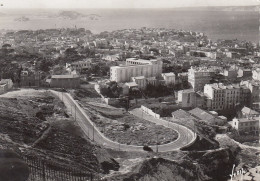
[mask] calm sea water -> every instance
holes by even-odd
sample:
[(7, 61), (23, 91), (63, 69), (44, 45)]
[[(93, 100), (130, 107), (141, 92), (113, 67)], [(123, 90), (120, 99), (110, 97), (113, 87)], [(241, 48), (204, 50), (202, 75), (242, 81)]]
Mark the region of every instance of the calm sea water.
[[(78, 27), (82, 27), (90, 30), (94, 33), (98, 33), (104, 31), (111, 31), (120, 29), (148, 27), (157, 28), (168, 28), (190, 30), (203, 32), (207, 34), (209, 38), (214, 40), (219, 39), (235, 39), (246, 40), (256, 42), (258, 41), (258, 12), (249, 12), (243, 11), (239, 12), (233, 11), (183, 11), (171, 9), (162, 9), (158, 10), (144, 9), (128, 9), (120, 10), (116, 9), (112, 10), (96, 9), (81, 9), (73, 10), (85, 14), (97, 14), (103, 16), (98, 20), (88, 20), (84, 19), (68, 20), (53, 18), (49, 18), (48, 15), (54, 14), (59, 12), (62, 10), (31, 10), (27, 10), (19, 11), (16, 10), (2, 11), (9, 16), (0, 17), (0, 29), (36, 29), (59, 28)], [(24, 22), (18, 22), (14, 21), (15, 18), (23, 15), (30, 18), (30, 21)]]

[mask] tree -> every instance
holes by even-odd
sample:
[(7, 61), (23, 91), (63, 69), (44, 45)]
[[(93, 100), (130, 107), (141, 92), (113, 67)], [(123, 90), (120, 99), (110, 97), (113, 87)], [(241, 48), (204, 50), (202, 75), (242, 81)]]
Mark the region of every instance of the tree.
[(39, 69), (40, 70), (44, 72), (49, 72), (50, 70), (51, 65), (52, 67), (52, 62), (50, 61), (46, 61), (48, 60), (44, 59), (40, 62)]

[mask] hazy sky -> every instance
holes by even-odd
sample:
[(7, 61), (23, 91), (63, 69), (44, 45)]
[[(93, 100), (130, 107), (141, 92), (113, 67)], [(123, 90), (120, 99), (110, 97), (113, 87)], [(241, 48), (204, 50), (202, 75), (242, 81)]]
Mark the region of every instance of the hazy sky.
[(0, 0), (0, 3), (4, 5), (0, 7), (1, 8), (58, 8), (167, 8), (182, 7), (205, 6), (240, 6), (255, 5), (259, 4), (258, 0)]

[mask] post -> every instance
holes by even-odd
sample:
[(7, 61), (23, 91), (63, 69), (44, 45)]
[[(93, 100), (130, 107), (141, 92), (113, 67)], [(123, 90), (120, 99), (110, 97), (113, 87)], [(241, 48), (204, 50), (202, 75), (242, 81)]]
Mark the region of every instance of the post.
[(120, 150), (120, 142), (119, 144), (119, 152)]
[(157, 134), (157, 140), (156, 149), (156, 153), (158, 153), (158, 132)]
[(45, 163), (43, 159), (42, 161), (42, 171), (43, 177), (43, 181), (46, 181), (45, 172)]
[(93, 142), (94, 140), (94, 122), (93, 124)]
[(75, 122), (76, 120), (76, 104), (75, 106)]

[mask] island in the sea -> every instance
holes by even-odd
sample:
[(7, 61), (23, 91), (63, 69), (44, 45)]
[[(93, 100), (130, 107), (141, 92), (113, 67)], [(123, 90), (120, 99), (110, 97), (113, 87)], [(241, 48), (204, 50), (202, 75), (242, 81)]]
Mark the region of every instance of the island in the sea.
[(85, 18), (89, 20), (100, 20), (98, 19), (102, 17), (101, 16), (97, 14), (84, 14), (74, 11), (62, 11), (57, 14), (50, 17), (54, 18), (58, 18), (65, 19), (73, 20), (83, 18)]
[(25, 22), (30, 20), (28, 17), (22, 16), (23, 17), (15, 18), (14, 21), (21, 22)]

